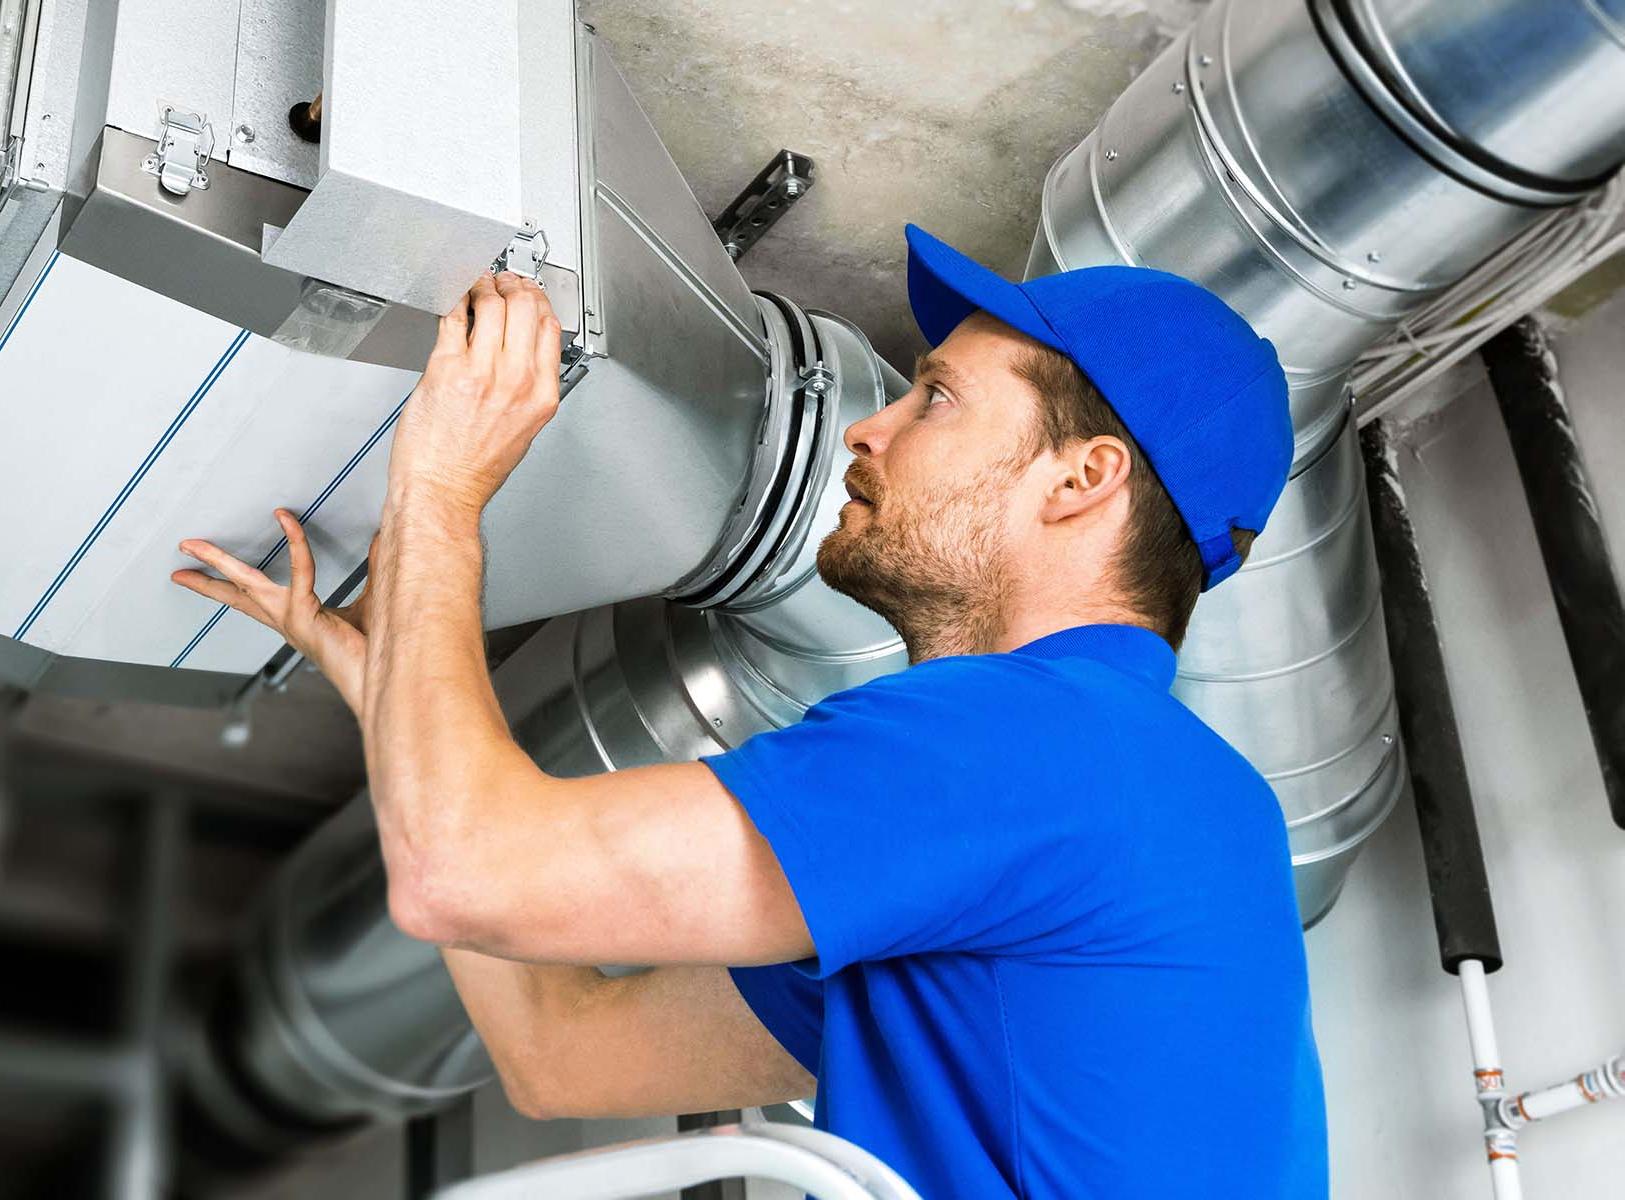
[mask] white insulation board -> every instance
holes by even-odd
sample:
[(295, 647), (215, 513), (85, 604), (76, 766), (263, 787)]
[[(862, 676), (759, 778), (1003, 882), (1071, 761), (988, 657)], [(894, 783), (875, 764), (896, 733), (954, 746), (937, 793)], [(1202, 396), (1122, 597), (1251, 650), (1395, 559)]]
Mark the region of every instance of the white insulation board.
[(364, 559), (382, 502), (391, 430), (417, 376), (401, 370), (308, 355), (247, 332), (58, 253), (35, 279), (0, 339), (0, 551), (0, 633), (60, 654), (116, 661), (244, 673), (255, 671), (280, 647), (280, 639), (252, 621), (173, 586), (169, 572), (192, 563), (176, 549), (183, 537), (207, 537), (278, 578), (286, 578), (286, 551), (271, 511), (281, 505), (305, 515), (317, 562), (319, 592), (335, 589)]

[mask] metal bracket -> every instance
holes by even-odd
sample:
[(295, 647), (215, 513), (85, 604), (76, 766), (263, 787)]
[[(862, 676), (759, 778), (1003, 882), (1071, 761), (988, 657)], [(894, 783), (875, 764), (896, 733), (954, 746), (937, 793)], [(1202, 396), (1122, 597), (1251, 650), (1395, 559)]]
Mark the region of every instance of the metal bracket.
[(493, 262), (493, 273), (508, 271), (527, 276), (541, 282), (541, 273), (546, 261), (549, 246), (545, 231), (540, 230), (533, 221), (526, 221), (510, 242), (508, 246)]
[(163, 189), (177, 196), (186, 196), (192, 189), (204, 190), (210, 185), (206, 169), (214, 148), (214, 131), (206, 115), (165, 105), (160, 112), (159, 127), (160, 133), (156, 152), (143, 160), (142, 169), (158, 178)]
[(578, 333), (583, 320), (580, 277), (577, 273), (546, 261), (549, 245), (546, 235), (534, 222), (526, 221), (504, 250), (492, 263), (493, 272), (509, 271), (532, 278), (545, 290), (569, 338)]
[(786, 149), (778, 153), (712, 223), (730, 257), (736, 261), (813, 186), (814, 162), (809, 158)]

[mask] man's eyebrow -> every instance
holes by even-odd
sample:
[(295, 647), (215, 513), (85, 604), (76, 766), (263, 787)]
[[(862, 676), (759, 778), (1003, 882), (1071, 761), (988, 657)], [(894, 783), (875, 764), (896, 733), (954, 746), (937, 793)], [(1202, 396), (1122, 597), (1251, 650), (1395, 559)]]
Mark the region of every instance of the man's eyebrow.
[(915, 357), (914, 378), (916, 382), (927, 374), (933, 374), (949, 383), (962, 388), (969, 382), (965, 374), (946, 361), (933, 354), (922, 354)]

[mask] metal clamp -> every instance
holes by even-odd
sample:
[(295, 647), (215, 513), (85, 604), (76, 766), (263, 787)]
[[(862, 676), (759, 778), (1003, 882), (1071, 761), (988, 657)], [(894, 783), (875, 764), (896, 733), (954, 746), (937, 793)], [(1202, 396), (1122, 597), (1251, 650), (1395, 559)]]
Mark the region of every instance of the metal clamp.
[(204, 190), (210, 185), (206, 169), (214, 147), (214, 131), (205, 114), (178, 109), (166, 104), (160, 112), (160, 134), (156, 152), (143, 160), (142, 170), (157, 176), (163, 189), (177, 196), (186, 196), (192, 189)]
[(549, 248), (549, 243), (544, 231), (540, 230), (534, 222), (526, 221), (507, 246), (493, 262), (492, 269), (494, 273), (507, 271), (526, 276), (541, 282), (541, 276)]
[(712, 224), (730, 257), (736, 261), (812, 187), (814, 163), (811, 159), (786, 149), (779, 152), (757, 175)]

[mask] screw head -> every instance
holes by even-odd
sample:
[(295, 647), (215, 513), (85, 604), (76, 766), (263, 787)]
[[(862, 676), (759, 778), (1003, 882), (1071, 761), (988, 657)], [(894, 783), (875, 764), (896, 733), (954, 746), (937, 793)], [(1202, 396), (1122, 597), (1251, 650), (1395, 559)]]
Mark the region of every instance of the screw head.
[(1109, 161), (1114, 161), (1118, 158), (1119, 154), (1118, 150), (1114, 148), (1108, 148), (1105, 152), (1105, 158)]
[(1357, 285), (1355, 280), (1346, 278), (1342, 282), (1342, 288), (1347, 291), (1352, 291), (1356, 289)]
[(1366, 253), (1366, 258), (1369, 263), (1376, 264), (1382, 262), (1382, 256), (1380, 252), (1373, 250)]
[(256, 139), (256, 133), (252, 126), (245, 123), (237, 126), (234, 131), (234, 139), (242, 144), (252, 144)]
[(1172, 85), (1172, 90), (1174, 94), (1182, 94), (1186, 89), (1185, 85), (1183, 81), (1175, 81)]
[(1207, 67), (1211, 65), (1213, 60), (1211, 56), (1207, 54), (1201, 54), (1198, 58), (1198, 64), (1202, 67)]

